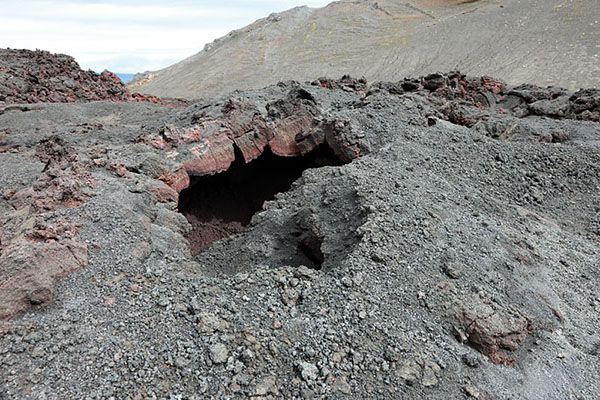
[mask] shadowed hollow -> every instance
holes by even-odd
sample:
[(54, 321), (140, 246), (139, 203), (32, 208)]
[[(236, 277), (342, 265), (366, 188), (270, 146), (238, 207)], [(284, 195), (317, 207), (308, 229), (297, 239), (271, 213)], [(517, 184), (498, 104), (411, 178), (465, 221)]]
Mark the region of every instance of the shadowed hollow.
[(265, 201), (274, 199), (275, 194), (289, 190), (293, 182), (299, 178), (305, 169), (333, 165), (342, 165), (343, 163), (327, 145), (322, 145), (304, 156), (284, 157), (273, 154), (270, 149), (266, 149), (262, 155), (248, 164), (244, 163), (243, 157), (236, 148), (236, 158), (228, 170), (214, 175), (193, 178), (188, 189), (181, 192), (179, 202), (179, 210), (192, 225), (192, 230), (188, 237), (192, 254), (196, 254), (213, 242), (240, 232), (249, 224), (253, 215), (262, 209)]

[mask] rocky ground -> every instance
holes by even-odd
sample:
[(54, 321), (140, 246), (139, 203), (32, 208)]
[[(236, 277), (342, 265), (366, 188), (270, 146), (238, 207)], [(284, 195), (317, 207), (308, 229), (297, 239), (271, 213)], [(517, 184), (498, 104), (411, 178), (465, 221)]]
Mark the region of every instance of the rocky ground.
[(589, 399), (600, 397), (600, 284), (600, 91), (513, 86), (489, 77), (473, 78), (453, 73), (372, 84), (348, 77), (339, 80), (321, 79), (304, 85), (293, 81), (174, 108), (147, 102), (102, 102), (5, 107), (0, 115), (0, 366), (0, 398), (38, 399), (358, 398)]

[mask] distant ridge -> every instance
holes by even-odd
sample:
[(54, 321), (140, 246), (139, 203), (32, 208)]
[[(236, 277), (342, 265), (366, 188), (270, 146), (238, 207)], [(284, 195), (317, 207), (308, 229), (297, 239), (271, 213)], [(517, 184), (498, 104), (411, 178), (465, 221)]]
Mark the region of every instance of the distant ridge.
[(313, 80), (321, 76), (338, 77), (344, 74), (364, 76), (370, 81), (384, 80), (393, 81), (405, 76), (415, 76), (456, 69), (472, 75), (493, 75), (515, 84), (530, 82), (541, 86), (556, 85), (571, 89), (600, 86), (599, 37), (598, 24), (600, 10), (584, 0), (584, 4), (554, 0), (539, 2), (476, 0), (415, 0), (410, 2), (342, 0), (317, 9), (299, 7), (261, 19), (214, 41), (197, 54), (164, 69), (137, 74), (129, 83), (129, 89), (157, 96), (195, 98), (222, 95), (234, 90), (255, 89), (284, 80)]

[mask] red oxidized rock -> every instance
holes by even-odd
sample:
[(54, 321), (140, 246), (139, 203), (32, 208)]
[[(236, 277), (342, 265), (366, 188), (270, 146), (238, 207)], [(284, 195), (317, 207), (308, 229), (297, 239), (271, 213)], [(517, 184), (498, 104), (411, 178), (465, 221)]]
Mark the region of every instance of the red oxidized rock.
[(122, 82), (121, 81), (119, 77), (115, 74), (107, 70), (105, 70), (99, 75), (99, 79), (102, 80), (112, 82), (117, 84)]
[(145, 101), (165, 105), (158, 97), (136, 93), (131, 94), (115, 73), (105, 70), (100, 75), (90, 70), (84, 72), (71, 56), (59, 54), (54, 54), (44, 51), (37, 51), (0, 49), (0, 64), (9, 67), (0, 69), (0, 102), (8, 103), (67, 102), (83, 102), (105, 100), (118, 102), (127, 101)]
[(507, 310), (503, 311), (494, 310), (488, 305), (475, 300), (474, 302), (465, 306), (457, 312), (457, 319), (462, 325), (468, 341), (482, 353), (489, 357), (490, 361), (496, 364), (514, 364), (514, 360), (509, 357), (505, 354), (506, 351), (513, 352), (517, 350), (525, 340), (528, 330), (528, 320), (522, 316), (516, 313), (512, 313)]
[(322, 77), (312, 82), (311, 81), (311, 85), (324, 87), (325, 88), (342, 90), (352, 92), (364, 92), (368, 89), (366, 77), (362, 77), (358, 79), (354, 78), (349, 75), (345, 75), (340, 79), (333, 79)]
[(226, 119), (225, 124), (228, 130), (227, 135), (236, 145), (240, 150), (246, 163), (255, 159), (262, 153), (269, 142), (273, 137), (273, 133), (257, 108), (240, 99), (229, 99), (222, 108)]
[(54, 282), (70, 272), (87, 265), (87, 245), (76, 240), (75, 235), (80, 226), (69, 218), (54, 216), (49, 216), (48, 212), (64, 207), (76, 206), (92, 195), (91, 188), (95, 182), (85, 166), (80, 162), (74, 149), (60, 137), (52, 137), (41, 142), (36, 148), (36, 155), (46, 165), (40, 176), (33, 186), (14, 193), (7, 197), (16, 211), (6, 216), (6, 228), (2, 233), (2, 247), (0, 257), (0, 319), (9, 318), (25, 310), (32, 304), (45, 304), (51, 300), (54, 288)]
[(17, 191), (14, 189), (10, 189), (12, 190), (6, 190), (3, 194), (3, 198), (7, 200), (11, 199), (16, 193)]
[(160, 149), (173, 149), (174, 157), (179, 157), (184, 167), (173, 172), (165, 171), (158, 178), (178, 192), (189, 186), (189, 176), (197, 176), (212, 175), (227, 170), (236, 159), (236, 148), (243, 158), (244, 163), (248, 163), (260, 156), (268, 146), (275, 155), (290, 157), (307, 154), (319, 146), (327, 143), (342, 161), (347, 162), (369, 151), (368, 145), (354, 132), (349, 124), (342, 121), (324, 122), (320, 108), (312, 95), (304, 89), (294, 87), (286, 97), (268, 104), (268, 122), (255, 105), (242, 98), (234, 98), (227, 100), (221, 110), (221, 116), (195, 117), (191, 120), (196, 124), (185, 129), (168, 124), (156, 134), (141, 134), (136, 140)]
[(272, 118), (271, 127), (273, 131), (273, 137), (269, 143), (270, 147), (274, 154), (282, 156), (293, 156), (306, 154), (324, 142), (324, 135), (321, 126), (321, 113), (315, 99), (310, 93), (303, 89), (298, 88), (291, 90), (286, 98), (270, 103), (267, 107), (269, 114)]
[(201, 141), (188, 149), (195, 157), (184, 161), (184, 166), (187, 172), (191, 176), (195, 176), (210, 175), (227, 170), (231, 164), (235, 159), (235, 154), (233, 144), (225, 132), (218, 132), (215, 134), (205, 138)]
[(188, 174), (184, 168), (182, 167), (173, 172), (169, 171), (165, 171), (157, 178), (178, 192), (180, 192), (188, 187), (190, 183), (190, 179)]
[(152, 95), (148, 95), (137, 93), (132, 93), (130, 96), (130, 100), (135, 101), (143, 101), (162, 105), (166, 105), (165, 104), (161, 99), (156, 96)]
[(46, 304), (51, 301), (53, 294), (55, 281), (72, 271), (86, 266), (88, 261), (87, 246), (83, 243), (74, 240), (64, 239), (60, 241), (38, 242), (21, 238), (13, 241), (4, 248), (0, 257), (0, 315), (0, 319), (7, 319), (24, 311), (32, 305)]
[(164, 183), (160, 181), (150, 184), (148, 188), (150, 192), (154, 194), (158, 202), (162, 203), (166, 203), (171, 202), (177, 203), (179, 198), (179, 194), (177, 190), (176, 190)]

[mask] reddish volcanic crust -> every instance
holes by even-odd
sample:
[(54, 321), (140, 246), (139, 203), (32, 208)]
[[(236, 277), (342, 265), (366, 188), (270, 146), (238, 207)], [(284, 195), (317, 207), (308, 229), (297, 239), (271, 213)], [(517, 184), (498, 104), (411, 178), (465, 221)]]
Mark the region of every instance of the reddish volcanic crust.
[(164, 151), (175, 149), (184, 155), (182, 160), (183, 170), (165, 171), (159, 178), (179, 192), (189, 185), (189, 179), (184, 178), (184, 173), (190, 176), (200, 176), (211, 175), (228, 170), (236, 158), (237, 150), (246, 164), (260, 156), (268, 147), (276, 156), (293, 157), (307, 154), (321, 145), (327, 144), (342, 161), (348, 162), (364, 153), (368, 152), (368, 145), (359, 140), (345, 121), (325, 121), (320, 106), (310, 93), (300, 88), (291, 88), (286, 97), (267, 104), (268, 117), (262, 115), (255, 105), (242, 98), (229, 98), (222, 107), (219, 118), (196, 118), (192, 127), (179, 127), (167, 125), (157, 134), (141, 134), (137, 140)]
[[(193, 119), (193, 125), (186, 127), (167, 125), (157, 134), (141, 134), (137, 140), (160, 150), (176, 149), (181, 155), (181, 167), (174, 171), (166, 171), (159, 178), (178, 192), (189, 186), (189, 176), (204, 176), (226, 171), (234, 161), (238, 150), (246, 163), (258, 158), (267, 147), (277, 156), (291, 157), (304, 155), (325, 143), (341, 161), (348, 162), (368, 151), (369, 147), (352, 129), (347, 120), (326, 120), (320, 106), (311, 93), (300, 87), (292, 87), (286, 96), (266, 104), (267, 116), (263, 115), (254, 104), (243, 98), (231, 98), (225, 101), (218, 116), (199, 116)], [(346, 75), (338, 80), (323, 78), (313, 81), (310, 85), (357, 93), (367, 97), (378, 92), (400, 95), (411, 93), (428, 98), (436, 105), (430, 116), (470, 127), (481, 121), (487, 121), (491, 114), (508, 114), (520, 117), (527, 115), (544, 115), (550, 117), (598, 121), (600, 117), (597, 90), (584, 90), (573, 93), (559, 88), (543, 89), (528, 85), (517, 86), (509, 88), (503, 81), (489, 77), (469, 77), (456, 71), (448, 73), (432, 74), (418, 78), (407, 78), (398, 82), (378, 82), (368, 86), (364, 78), (356, 79)], [(558, 133), (553, 133), (538, 140), (555, 142), (567, 140)]]
[(83, 71), (73, 57), (61, 54), (53, 54), (46, 51), (39, 51), (0, 49), (0, 103), (14, 104), (47, 102), (54, 103), (61, 103), (99, 101), (103, 100), (120, 102), (125, 101), (147, 101), (159, 104), (164, 104), (157, 96), (130, 93), (121, 80), (113, 73), (106, 70), (99, 74), (91, 70)]
[(47, 213), (67, 207), (77, 206), (91, 196), (95, 182), (88, 170), (87, 166), (80, 162), (76, 151), (57, 136), (41, 142), (36, 149), (36, 155), (46, 166), (36, 182), (32, 187), (18, 191), (13, 190), (4, 194), (16, 210), (13, 215), (8, 216), (13, 221), (0, 232), (0, 319), (7, 319), (28, 309), (30, 305), (45, 304), (52, 300), (54, 289), (54, 283), (68, 273), (83, 267), (88, 263), (87, 244), (79, 241), (74, 237), (80, 225), (67, 217), (46, 218)]

